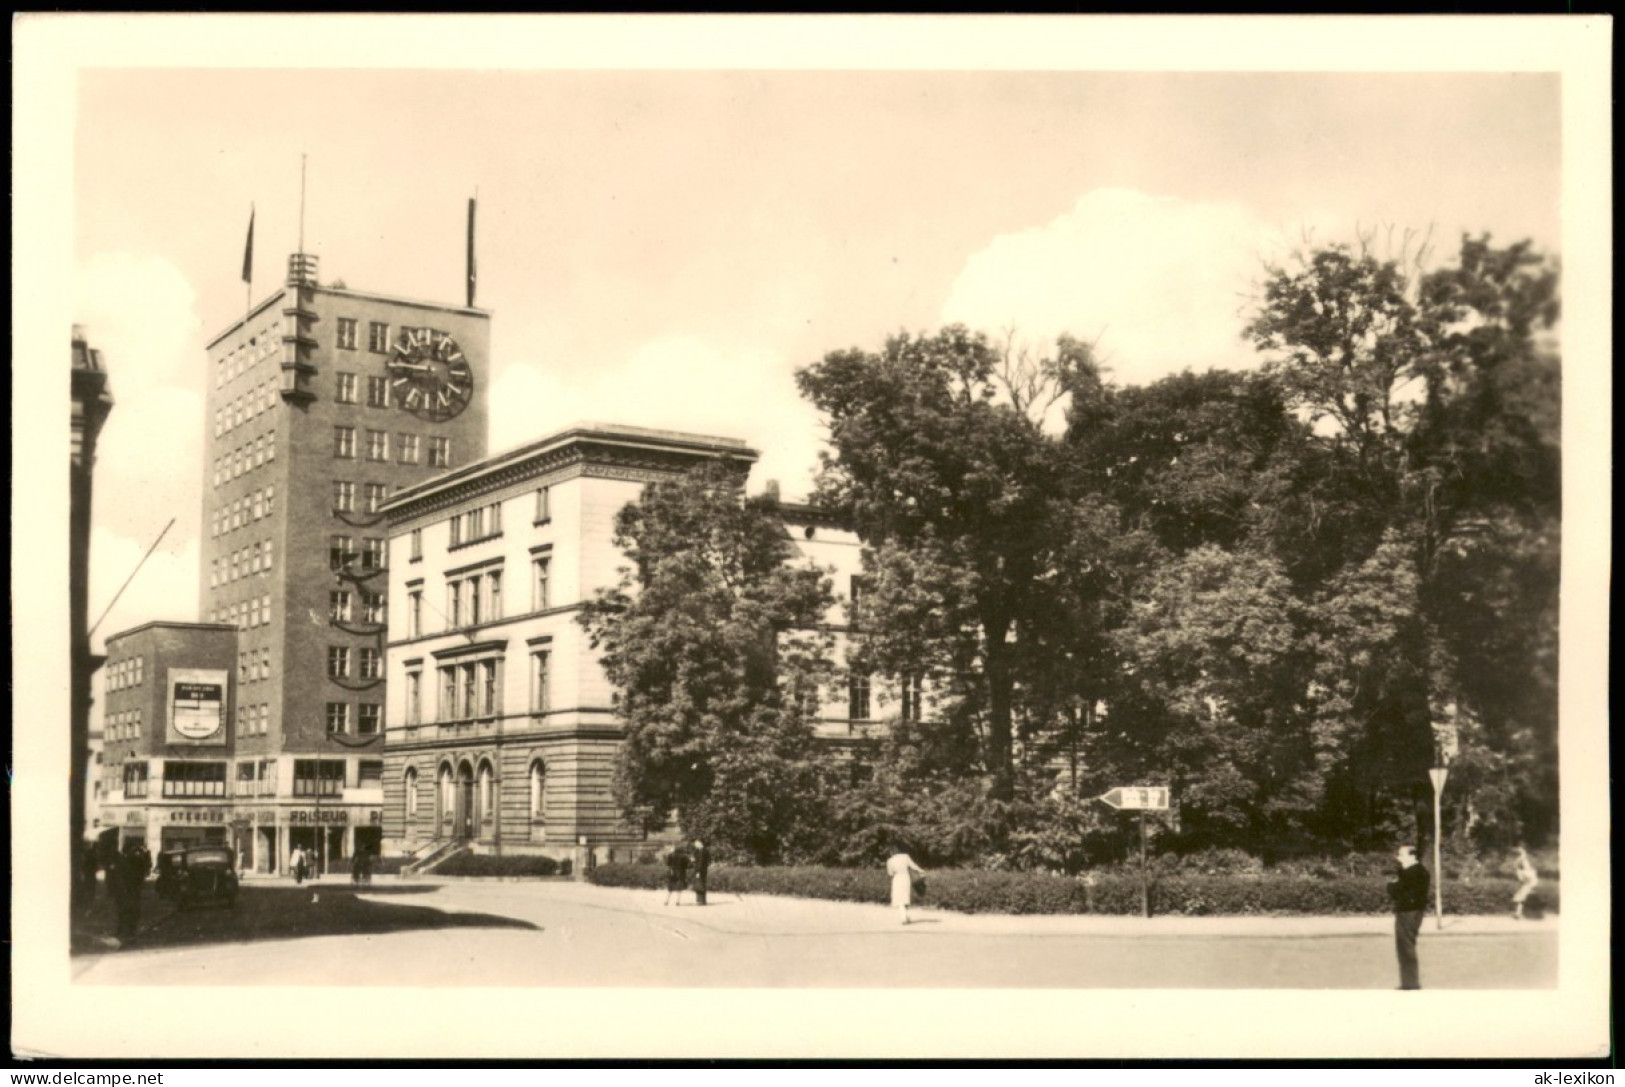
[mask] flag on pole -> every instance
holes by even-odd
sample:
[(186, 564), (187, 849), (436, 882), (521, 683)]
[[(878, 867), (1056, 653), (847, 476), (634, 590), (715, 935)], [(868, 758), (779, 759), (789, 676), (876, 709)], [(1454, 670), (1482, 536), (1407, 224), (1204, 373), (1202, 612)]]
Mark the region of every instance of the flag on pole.
[(475, 302), (477, 274), (476, 270), (475, 237), (476, 199), (471, 197), (468, 202), (467, 243), (467, 307), (472, 308)]
[(242, 279), (245, 283), (252, 283), (252, 271), (254, 232), (254, 210), (251, 204), (251, 211), (250, 222), (248, 226), (243, 262)]

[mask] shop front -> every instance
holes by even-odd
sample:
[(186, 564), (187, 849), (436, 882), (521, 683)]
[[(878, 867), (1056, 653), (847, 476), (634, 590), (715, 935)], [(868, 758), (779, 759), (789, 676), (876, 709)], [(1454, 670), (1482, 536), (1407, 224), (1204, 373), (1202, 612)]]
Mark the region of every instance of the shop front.
[(173, 807), (157, 809), (156, 815), (160, 823), (160, 850), (168, 850), (193, 845), (229, 845), (232, 810), (228, 805), (201, 807)]

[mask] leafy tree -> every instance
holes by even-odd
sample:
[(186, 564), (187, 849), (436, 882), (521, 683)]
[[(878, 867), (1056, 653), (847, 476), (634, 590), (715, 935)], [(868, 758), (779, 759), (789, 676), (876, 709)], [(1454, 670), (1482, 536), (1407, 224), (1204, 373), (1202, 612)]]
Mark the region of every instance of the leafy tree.
[(797, 691), (811, 690), (828, 671), (829, 636), (818, 628), (832, 600), (828, 578), (816, 569), (794, 567), (788, 536), (768, 500), (743, 498), (740, 474), (725, 465), (698, 468), (677, 480), (652, 484), (616, 517), (615, 541), (630, 560), (617, 586), (599, 591), (580, 617), (611, 681), (619, 689), (626, 732), (616, 769), (616, 799), (652, 830), (676, 812), (686, 829), (706, 833), (720, 845), (766, 863), (793, 849), (806, 824), (816, 823), (827, 765), (820, 757)]
[[(1350, 526), (1342, 547), (1311, 546), (1298, 572), (1328, 586), (1317, 605), (1326, 641), (1322, 669), (1341, 673), (1335, 683), (1317, 685), (1319, 734), (1364, 738), (1346, 750), (1364, 750), (1346, 769), (1347, 804), (1381, 805), (1372, 789), (1399, 789), (1422, 803), (1421, 770), (1431, 758), (1428, 725), (1453, 711), (1488, 748), (1465, 763), (1506, 782), (1555, 763), (1555, 670), (1551, 669), (1560, 485), (1557, 434), (1557, 267), (1523, 244), (1497, 250), (1487, 239), (1466, 237), (1455, 265), (1428, 273), (1419, 261), (1380, 259), (1368, 247), (1325, 247), (1288, 268), (1272, 269), (1249, 332), (1293, 407), (1316, 425), (1304, 473), (1282, 477), (1279, 506), (1291, 512), (1293, 496), (1324, 495), (1333, 523)], [(1500, 801), (1510, 790), (1486, 786), (1479, 799), (1499, 805), (1484, 825), (1510, 828), (1515, 821)], [(1365, 655), (1337, 662), (1335, 654), (1374, 640), (1387, 647), (1382, 661)], [(1290, 551), (1294, 527), (1311, 540), (1318, 526), (1289, 518), (1275, 540)], [(1504, 697), (1509, 679), (1534, 698), (1512, 698), (1516, 722)], [(1367, 630), (1361, 622), (1392, 608), (1392, 619)], [(1513, 591), (1512, 570), (1517, 569), (1522, 592)]]
[(818, 498), (848, 521), (876, 555), (874, 605), (858, 616), (872, 661), (893, 675), (930, 671), (979, 731), (980, 770), (989, 776), (993, 796), (1007, 800), (1013, 793), (1018, 689), (1028, 648), (1046, 640), (1036, 620), (1067, 477), (1057, 442), (1043, 431), (1043, 416), (1054, 396), (1098, 385), (1098, 373), (1087, 345), (1063, 337), (1053, 355), (1027, 365), (980, 334), (955, 325), (933, 334), (893, 336), (879, 352), (836, 351), (797, 373), (798, 387), (827, 418), (832, 452), (823, 454)]

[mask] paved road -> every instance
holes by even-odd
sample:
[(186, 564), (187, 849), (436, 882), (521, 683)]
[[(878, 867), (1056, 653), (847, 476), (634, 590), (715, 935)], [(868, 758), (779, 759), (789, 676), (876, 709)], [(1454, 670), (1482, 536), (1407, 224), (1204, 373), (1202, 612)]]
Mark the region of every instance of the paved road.
[[(80, 983), (162, 985), (298, 985), (421, 986), (937, 987), (1391, 989), (1396, 983), (1391, 920), (1384, 918), (1140, 918), (970, 916), (925, 910), (906, 928), (884, 907), (757, 896), (713, 895), (709, 907), (663, 907), (661, 892), (628, 891), (557, 882), (444, 882), (412, 901), (451, 912), (494, 914), (530, 922), (536, 929), (462, 928), (323, 937), (119, 953), (77, 958), (73, 967)], [(1519, 925), (1506, 918), (1448, 918), (1442, 932), (1429, 919), (1421, 941), (1424, 986), (1445, 989), (1551, 988), (1557, 984), (1557, 920)]]

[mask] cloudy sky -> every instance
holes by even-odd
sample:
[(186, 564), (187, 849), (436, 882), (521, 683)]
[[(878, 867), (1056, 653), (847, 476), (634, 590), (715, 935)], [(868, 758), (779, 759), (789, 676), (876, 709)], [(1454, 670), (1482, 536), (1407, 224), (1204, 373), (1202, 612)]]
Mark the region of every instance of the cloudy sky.
[(756, 477), (804, 494), (817, 456), (819, 421), (793, 390), (792, 372), (828, 352), (954, 321), (1043, 341), (1061, 330), (1098, 341), (1120, 383), (1142, 382), (1182, 369), (1256, 364), (1238, 329), (1260, 263), (1295, 238), (1347, 238), (1359, 224), (1431, 229), (1443, 253), (1463, 229), (1559, 247), (1560, 81), (1554, 74), (1339, 74), (1144, 72), (326, 70), (289, 67), (94, 69), (79, 73), (73, 131), (73, 315), (108, 359), (117, 405), (103, 439), (95, 516), (92, 609), (98, 612), (171, 516), (179, 520), (100, 633), (154, 618), (195, 616), (205, 343), (245, 308), (240, 269), (250, 205), (256, 210), (255, 299), (273, 290), (298, 243), (301, 157), (307, 162), (304, 237), (327, 279), (391, 295), (461, 301), (465, 201), (478, 190), (479, 305), (493, 311), (492, 450), (586, 418), (743, 437), (763, 453)]

